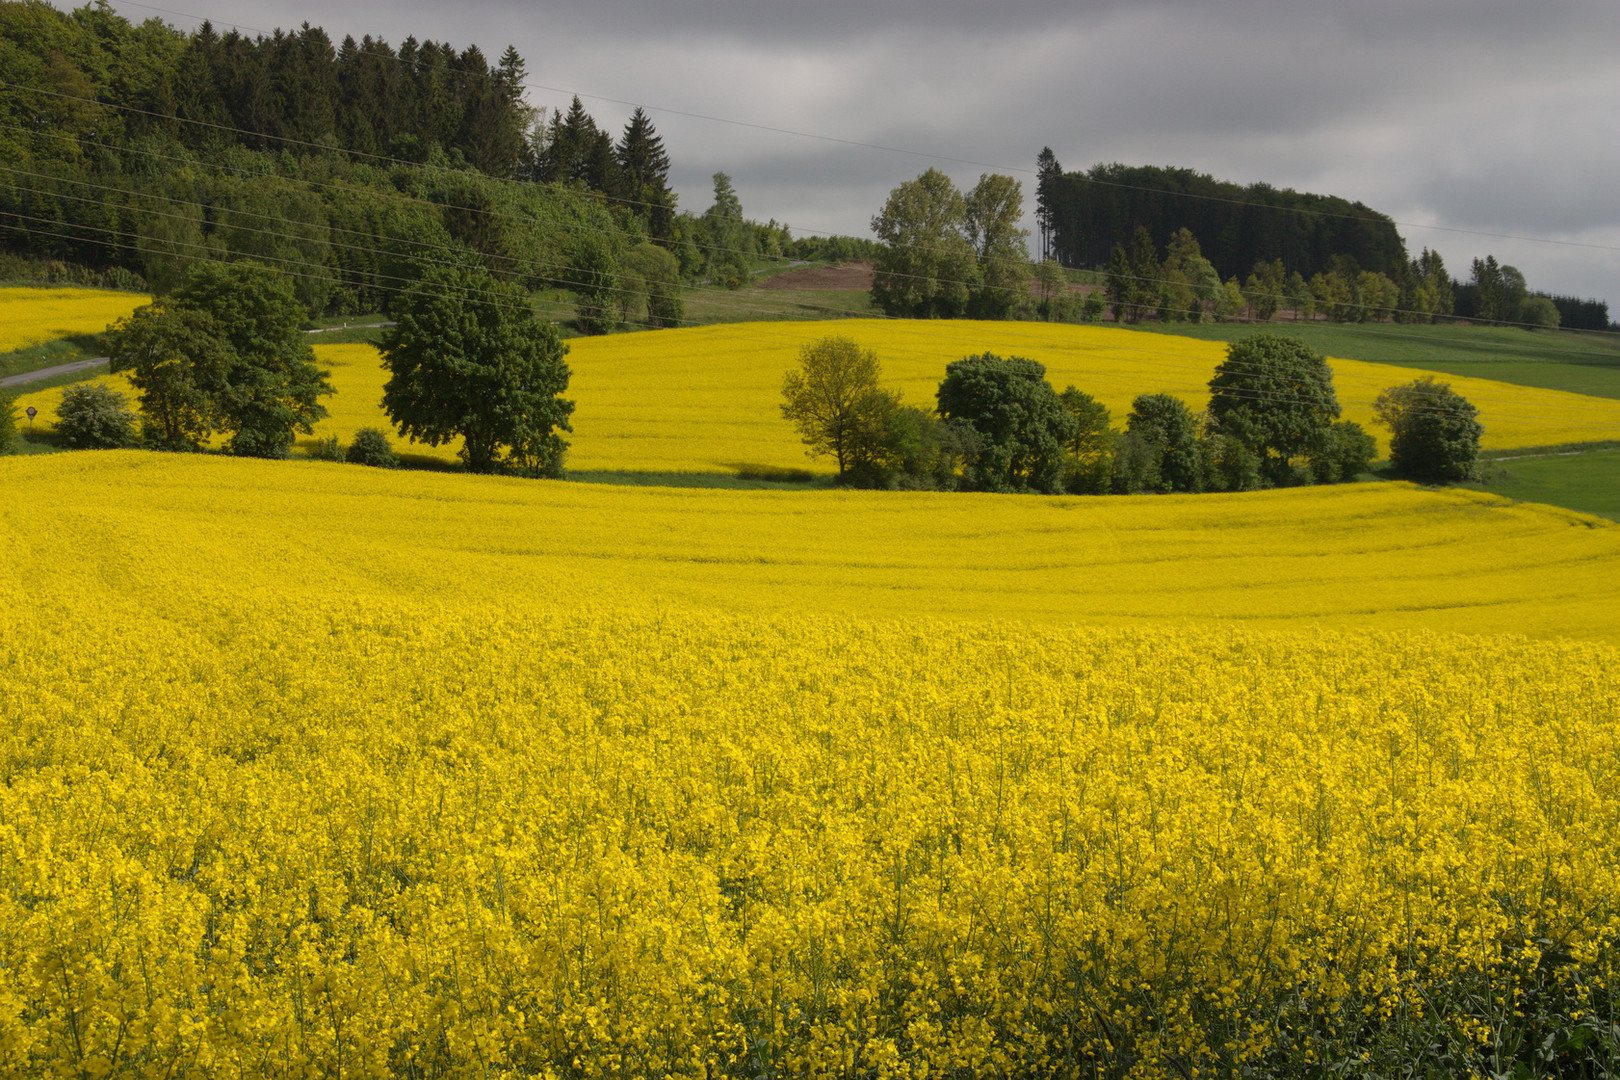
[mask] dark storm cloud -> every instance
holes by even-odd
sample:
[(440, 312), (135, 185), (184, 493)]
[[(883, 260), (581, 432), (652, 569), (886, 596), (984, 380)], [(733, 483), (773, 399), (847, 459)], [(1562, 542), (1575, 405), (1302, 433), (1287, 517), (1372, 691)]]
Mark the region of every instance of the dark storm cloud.
[[(375, 33), (396, 43), (408, 34), (479, 46), (492, 57), (513, 43), (528, 61), (534, 104), (562, 108), (576, 91), (604, 127), (617, 131), (634, 101), (649, 107), (675, 163), (673, 178), (684, 208), (700, 211), (708, 204), (712, 172), (731, 173), (748, 213), (810, 230), (862, 233), (892, 186), (935, 164), (966, 186), (990, 165), (1026, 179), (1038, 149), (1049, 144), (1071, 170), (1104, 161), (1184, 165), (1225, 178), (1343, 194), (1410, 223), (1610, 244), (1620, 213), (1609, 193), (1620, 170), (1620, 140), (1612, 110), (1620, 89), (1611, 43), (1620, 37), (1620, 5), (1610, 0), (1556, 0), (1536, 5), (1500, 0), (1127, 0), (972, 2), (957, 0), (599, 0), (586, 4), (502, 0), (296, 3), (210, 0), (187, 5), (195, 14), (261, 29), (316, 23), (335, 35)], [(1513, 254), (1533, 285), (1620, 297), (1620, 253), (1520, 243)], [(1440, 246), (1453, 268), (1508, 245), (1491, 237), (1407, 229), (1411, 247)], [(693, 113), (890, 148), (877, 150), (682, 115)]]

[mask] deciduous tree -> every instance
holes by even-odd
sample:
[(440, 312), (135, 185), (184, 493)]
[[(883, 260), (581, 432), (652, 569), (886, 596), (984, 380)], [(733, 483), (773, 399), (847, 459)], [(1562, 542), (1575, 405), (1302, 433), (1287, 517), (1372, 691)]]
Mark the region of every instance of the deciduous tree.
[(1077, 422), (1046, 380), (1044, 365), (1021, 357), (1003, 358), (987, 353), (951, 363), (937, 393), (938, 411), (947, 421), (961, 421), (971, 426), (981, 440), (978, 454), (965, 473), (966, 486), (983, 491), (1058, 493), (1062, 488), (1066, 458), (1065, 445), (1073, 436)]
[(962, 314), (980, 281), (975, 250), (964, 234), (967, 212), (964, 197), (947, 176), (931, 168), (916, 179), (902, 183), (892, 191), (882, 211), (872, 219), (872, 229), (884, 245), (875, 262), (872, 299), (886, 314), (909, 317), (950, 317)]
[(110, 449), (128, 447), (133, 439), (136, 416), (129, 408), (124, 395), (101, 383), (91, 381), (68, 386), (63, 392), (57, 411), (56, 433), (69, 446), (80, 449)]
[(219, 428), (229, 373), (235, 359), (221, 327), (207, 312), (179, 306), (160, 299), (120, 321), (107, 335), (111, 371), (126, 372), (139, 394), (138, 403), (147, 442), (163, 448), (174, 450), (196, 449)]
[(1300, 339), (1271, 334), (1255, 334), (1233, 343), (1209, 384), (1211, 395), (1208, 413), (1216, 430), (1237, 440), (1261, 458), (1263, 472), (1275, 484), (1294, 482), (1293, 461), (1321, 450), (1340, 411), (1332, 385), (1332, 374), (1324, 357)]
[(1436, 381), (1432, 376), (1424, 376), (1414, 381), (1383, 391), (1373, 404), (1374, 414), (1391, 432), (1390, 451), (1391, 463), (1397, 471), (1420, 480), (1454, 481), (1471, 479), (1476, 473), (1480, 439), (1483, 431), (1474, 406), (1445, 383)]
[(502, 459), (529, 475), (558, 475), (567, 446), (558, 431), (569, 431), (574, 402), (561, 398), (571, 376), (564, 359), (567, 350), (555, 326), (535, 318), (522, 291), (479, 270), (440, 267), (428, 273), (396, 303), (396, 325), (385, 332), (382, 346), (384, 367), (391, 373), (384, 387), (383, 405), (394, 424), (410, 439), (434, 446), (462, 438), (462, 456), (471, 472), (492, 472)]
[(977, 258), (978, 280), (970, 304), (970, 313), (982, 318), (1004, 318), (1019, 300), (1027, 295), (1029, 255), (1025, 242), (1029, 232), (1019, 226), (1023, 215), (1022, 186), (1016, 179), (998, 174), (983, 174), (964, 200), (965, 209), (964, 230)]
[(880, 387), (881, 372), (877, 354), (846, 337), (830, 336), (805, 344), (800, 351), (799, 368), (784, 375), (782, 415), (796, 427), (811, 456), (831, 454), (837, 462), (839, 482), (845, 481), (854, 472), (875, 462), (882, 455), (889, 418), (899, 406), (897, 395)]
[(284, 457), (297, 432), (312, 433), (314, 423), (328, 414), (318, 399), (334, 392), (324, 373), (313, 364), (313, 352), (301, 328), (308, 315), (285, 275), (255, 263), (198, 264), (175, 297), (175, 305), (207, 313), (228, 350), (230, 362), (225, 371), (225, 387), (218, 397), (219, 427), (230, 435), (228, 446), (232, 453), (266, 457)]

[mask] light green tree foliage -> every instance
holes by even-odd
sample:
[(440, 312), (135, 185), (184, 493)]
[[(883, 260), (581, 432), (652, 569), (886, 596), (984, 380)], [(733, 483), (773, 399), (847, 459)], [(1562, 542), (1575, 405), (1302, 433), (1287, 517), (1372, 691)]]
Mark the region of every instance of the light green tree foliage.
[(978, 279), (969, 307), (970, 313), (980, 318), (1004, 318), (1027, 295), (1030, 259), (1026, 244), (1028, 231), (1020, 227), (1023, 211), (1021, 184), (1013, 178), (997, 174), (983, 174), (965, 198), (964, 232), (977, 257)]
[(1532, 329), (1557, 329), (1561, 322), (1561, 315), (1556, 305), (1550, 298), (1543, 296), (1530, 296), (1522, 302), (1519, 309), (1519, 321)]
[(1358, 321), (1385, 321), (1393, 319), (1400, 303), (1400, 290), (1398, 285), (1386, 275), (1380, 272), (1362, 271), (1357, 275), (1357, 292), (1359, 304)]
[(66, 387), (57, 408), (56, 434), (70, 446), (79, 449), (110, 449), (130, 446), (133, 440), (136, 417), (123, 394), (99, 382), (83, 382)]
[(569, 431), (573, 402), (561, 398), (571, 375), (564, 359), (567, 350), (554, 325), (535, 319), (523, 291), (477, 270), (439, 267), (430, 271), (396, 303), (396, 325), (385, 332), (382, 345), (384, 367), (391, 373), (384, 387), (383, 408), (406, 437), (435, 446), (462, 438), (462, 456), (471, 472), (491, 472), (503, 460), (525, 475), (559, 475), (567, 445), (557, 432)]
[(236, 361), (222, 328), (209, 313), (160, 299), (120, 321), (107, 335), (111, 371), (126, 372), (137, 391), (146, 442), (170, 450), (198, 449), (220, 426), (229, 374)]
[(589, 335), (606, 334), (614, 328), (621, 283), (619, 262), (616, 244), (612, 234), (596, 230), (584, 230), (577, 235), (573, 244), (569, 286), (575, 296), (576, 324), (581, 333)]
[(1272, 319), (1284, 298), (1286, 279), (1286, 273), (1281, 259), (1256, 264), (1245, 283), (1244, 296), (1254, 319), (1264, 322)]
[(1238, 441), (1261, 459), (1263, 475), (1273, 484), (1297, 483), (1294, 461), (1324, 451), (1330, 427), (1340, 414), (1327, 361), (1300, 339), (1262, 332), (1232, 343), (1210, 382), (1209, 418), (1214, 430)]
[(882, 211), (871, 221), (873, 232), (884, 245), (875, 262), (872, 299), (887, 315), (910, 317), (952, 317), (964, 314), (974, 289), (979, 285), (978, 259), (973, 246), (964, 234), (968, 214), (963, 196), (947, 176), (931, 168), (914, 180), (907, 181), (892, 190)]
[(861, 472), (871, 470), (882, 458), (891, 414), (899, 407), (898, 395), (881, 387), (881, 370), (876, 353), (846, 337), (828, 336), (806, 344), (800, 351), (799, 368), (784, 373), (782, 415), (796, 427), (811, 456), (831, 455), (836, 459), (840, 483)]
[(1161, 318), (1172, 320), (1186, 319), (1193, 322), (1201, 322), (1220, 297), (1223, 283), (1213, 265), (1202, 255), (1200, 245), (1190, 230), (1183, 226), (1171, 236), (1162, 269), (1165, 281), (1161, 303)]
[(1003, 358), (987, 353), (951, 363), (937, 393), (938, 413), (948, 421), (966, 423), (979, 436), (979, 451), (963, 476), (966, 486), (981, 491), (1054, 493), (1061, 492), (1067, 456), (1065, 445), (1074, 434), (1075, 421), (1046, 380), (1044, 365), (1022, 357)]
[(1306, 279), (1297, 271), (1290, 271), (1285, 281), (1284, 290), (1286, 303), (1293, 309), (1295, 320), (1311, 320), (1315, 313), (1315, 298)]
[(218, 406), (221, 430), (231, 435), (227, 446), (233, 453), (266, 457), (284, 457), (297, 432), (311, 433), (315, 422), (327, 415), (318, 398), (333, 392), (325, 374), (315, 366), (313, 353), (301, 327), (308, 313), (296, 297), (286, 276), (254, 263), (206, 264), (196, 266), (175, 297), (175, 304), (206, 313), (229, 350), (230, 360)]
[(263, 175), (215, 180), (211, 208), (217, 223), (212, 241), (235, 255), (259, 261), (283, 274), (306, 313), (325, 311), (335, 286), (328, 235), (328, 214), (320, 194), (296, 182)]
[(706, 262), (711, 281), (734, 289), (748, 282), (753, 264), (753, 235), (744, 217), (742, 205), (729, 176), (724, 171), (713, 174), (714, 202), (702, 216)]
[(1067, 280), (1060, 265), (1052, 260), (1046, 260), (1035, 265), (1032, 272), (1039, 295), (1038, 313), (1044, 321), (1067, 321), (1074, 306), (1070, 298)]
[(1217, 320), (1222, 322), (1233, 321), (1241, 317), (1246, 307), (1243, 291), (1237, 277), (1233, 276), (1224, 283), (1217, 294), (1214, 306), (1214, 314)]
[(636, 318), (644, 311), (648, 323), (656, 328), (678, 326), (684, 317), (684, 306), (680, 292), (680, 268), (676, 256), (664, 248), (649, 242), (642, 242), (626, 252), (621, 264), (621, 312), (626, 322)]
[(1484, 431), (1474, 406), (1445, 383), (1436, 381), (1431, 375), (1383, 391), (1373, 404), (1374, 414), (1391, 432), (1391, 464), (1400, 472), (1415, 479), (1445, 482), (1471, 479), (1476, 475), (1480, 439)]
[(1072, 386), (1068, 386), (1057, 396), (1075, 421), (1074, 431), (1065, 444), (1071, 459), (1064, 486), (1070, 494), (1106, 494), (1110, 490), (1114, 448), (1116, 437), (1111, 427), (1111, 416), (1107, 407), (1092, 396)]

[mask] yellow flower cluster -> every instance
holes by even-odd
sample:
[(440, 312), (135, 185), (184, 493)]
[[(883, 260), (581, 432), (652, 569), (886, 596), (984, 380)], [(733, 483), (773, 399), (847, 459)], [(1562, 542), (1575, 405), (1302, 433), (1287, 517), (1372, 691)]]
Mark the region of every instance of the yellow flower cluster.
[[(1207, 383), (1226, 352), (1220, 343), (1114, 328), (1006, 322), (852, 320), (848, 321), (734, 324), (573, 340), (567, 360), (574, 374), (567, 395), (577, 402), (567, 466), (579, 470), (727, 473), (789, 469), (831, 473), (829, 461), (808, 459), (793, 426), (780, 415), (782, 376), (795, 365), (803, 344), (827, 334), (845, 335), (878, 352), (887, 381), (911, 404), (930, 408), (947, 363), (983, 351), (1029, 356), (1045, 364), (1053, 387), (1076, 385), (1110, 406), (1119, 427), (1138, 393), (1170, 392), (1199, 411), (1208, 403)], [(1620, 401), (1446, 375), (1442, 377), (1480, 409), (1486, 449), (1555, 445), (1620, 437)], [(393, 431), (380, 403), (386, 376), (376, 350), (366, 345), (316, 345), (317, 363), (328, 370), (338, 393), (323, 400), (331, 415), (299, 444), (307, 451), (316, 440), (334, 436), (346, 443), (363, 426)], [(1383, 440), (1388, 434), (1373, 423), (1371, 404), (1381, 391), (1423, 374), (1411, 368), (1333, 359), (1337, 393), (1347, 417)], [(423, 461), (455, 461), (459, 443), (433, 448), (396, 439), (398, 449)], [(27, 396), (43, 417), (54, 417), (60, 389)], [(103, 376), (110, 386), (133, 393), (122, 376)]]
[[(1620, 822), (1615, 645), (1406, 631), (1253, 628), (1240, 621), (1105, 628), (985, 621), (706, 611), (642, 595), (660, 562), (676, 577), (763, 595), (790, 577), (847, 601), (858, 578), (945, 598), (989, 584), (988, 548), (925, 543), (934, 582), (880, 566), (876, 544), (835, 559), (822, 529), (760, 577), (738, 569), (785, 544), (772, 496), (709, 492), (667, 517), (669, 494), (614, 490), (613, 512), (541, 496), (568, 486), (128, 453), (0, 463), (0, 1076), (125, 1077), (1210, 1075), (1311, 1057), (1396, 1022), (1449, 1024), (1470, 1045), (1511, 1021), (1514, 999), (1544, 941), (1576, 957), (1585, 979), (1609, 978), (1620, 888), (1611, 847)], [(1478, 543), (1531, 522), (1492, 503), (1390, 489), (1438, 515), (1466, 505)], [(1436, 1003), (1435, 988), (1481, 980), (1507, 1005)], [(1014, 555), (1030, 589), (1065, 577)], [(1416, 538), (1391, 575), (1420, 572), (1425, 542)], [(863, 503), (877, 536), (893, 531), (875, 497)], [(1078, 542), (1093, 505), (1064, 511)], [(594, 599), (582, 598), (570, 574), (602, 578)], [(1312, 582), (1295, 588), (1302, 609), (1322, 602)], [(1117, 575), (1122, 612), (1142, 602)], [(1132, 557), (1099, 536), (1107, 564)]]
[(0, 354), (72, 336), (101, 333), (113, 322), (127, 316), (137, 308), (151, 302), (149, 297), (125, 292), (72, 288), (15, 288), (0, 288)]

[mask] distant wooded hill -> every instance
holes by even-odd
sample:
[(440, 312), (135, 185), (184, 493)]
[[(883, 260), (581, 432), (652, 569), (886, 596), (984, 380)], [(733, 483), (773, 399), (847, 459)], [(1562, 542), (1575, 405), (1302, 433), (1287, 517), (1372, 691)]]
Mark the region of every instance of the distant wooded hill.
[(288, 274), (312, 315), (375, 311), (432, 265), (474, 263), (529, 290), (557, 287), (576, 295), (583, 330), (600, 330), (620, 319), (664, 324), (679, 314), (647, 306), (679, 277), (747, 278), (754, 256), (776, 254), (791, 240), (781, 226), (748, 222), (727, 177), (716, 175), (716, 206), (700, 217), (678, 213), (667, 179), (671, 161), (645, 112), (637, 109), (618, 139), (599, 128), (578, 102), (549, 118), (524, 102), (525, 61), (510, 46), (493, 65), (479, 49), (407, 38), (397, 48), (371, 36), (334, 43), (318, 26), (254, 37), (203, 26), (188, 35), (155, 18), (135, 25), (100, 3), (63, 13), (41, 0), (0, 0), (0, 275), (166, 291), (200, 260), (254, 259)]
[(1203, 254), (1224, 278), (1248, 274), (1257, 264), (1278, 259), (1307, 278), (1328, 271), (1335, 256), (1349, 256), (1359, 269), (1393, 275), (1408, 257), (1394, 221), (1360, 203), (1333, 196), (1301, 193), (1260, 183), (1243, 186), (1184, 168), (1100, 164), (1086, 171), (1065, 173), (1050, 154), (1042, 155), (1037, 197), (1050, 255), (1069, 267), (1105, 267), (1115, 244), (1128, 244), (1136, 228), (1146, 227), (1156, 246), (1164, 248), (1178, 229), (1185, 228), (1198, 238)]

